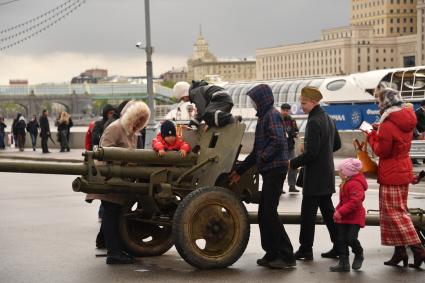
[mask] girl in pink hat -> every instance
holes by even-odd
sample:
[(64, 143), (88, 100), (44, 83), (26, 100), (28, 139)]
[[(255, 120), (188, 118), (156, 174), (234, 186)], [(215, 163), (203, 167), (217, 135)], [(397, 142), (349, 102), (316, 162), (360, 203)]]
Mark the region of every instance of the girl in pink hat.
[(342, 161), (338, 167), (340, 177), (342, 181), (339, 194), (340, 200), (336, 208), (333, 216), (337, 231), (335, 247), (339, 257), (339, 262), (337, 265), (330, 267), (330, 271), (337, 272), (341, 272), (350, 271), (349, 252), (348, 247), (350, 246), (355, 255), (352, 267), (355, 270), (360, 269), (364, 258), (363, 253), (363, 249), (358, 239), (359, 230), (365, 226), (365, 209), (362, 204), (365, 198), (365, 192), (368, 186), (365, 178), (361, 170), (362, 166), (359, 159), (349, 158)]

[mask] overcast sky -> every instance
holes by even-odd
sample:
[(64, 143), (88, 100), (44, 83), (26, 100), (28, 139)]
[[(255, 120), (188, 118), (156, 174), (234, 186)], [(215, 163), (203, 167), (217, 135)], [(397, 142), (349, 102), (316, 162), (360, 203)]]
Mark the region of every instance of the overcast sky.
[[(349, 10), (350, 0), (157, 0), (151, 0), (151, 12), (152, 44), (155, 48), (153, 60), (154, 75), (158, 75), (172, 67), (185, 66), (186, 60), (191, 54), (201, 23), (203, 34), (210, 46), (210, 50), (218, 57), (255, 57), (255, 49), (319, 39), (321, 29), (343, 26), (349, 25)], [(96, 67), (109, 69), (109, 75), (145, 75), (145, 52), (134, 47), (137, 41), (145, 42), (144, 0), (86, 0), (85, 4), (54, 26), (26, 41), (9, 49), (0, 52), (0, 84), (7, 84), (10, 78), (28, 79), (29, 83), (52, 82), (65, 82), (86, 69)], [(66, 0), (21, 0), (5, 5), (1, 5), (9, 0), (0, 0), (0, 30), (22, 23), (66, 2)], [(12, 35), (16, 30), (0, 34), (0, 47), (14, 41), (2, 41), (2, 38)]]

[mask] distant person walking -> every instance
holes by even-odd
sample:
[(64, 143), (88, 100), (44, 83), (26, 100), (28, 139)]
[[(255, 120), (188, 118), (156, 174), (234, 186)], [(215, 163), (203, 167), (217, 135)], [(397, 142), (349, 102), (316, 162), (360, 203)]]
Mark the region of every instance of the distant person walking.
[(404, 266), (407, 266), (408, 260), (408, 256), (406, 250), (406, 246), (410, 246), (414, 254), (414, 263), (410, 265), (418, 269), (425, 260), (425, 250), (417, 234), (413, 224), (408, 214), (407, 200), (409, 185), (413, 180), (412, 163), (409, 156), (409, 152), (413, 135), (413, 131), (417, 124), (416, 117), (412, 109), (402, 106), (402, 101), (401, 94), (397, 91), (390, 89), (385, 89), (379, 88), (375, 92), (379, 105), (381, 116), (378, 130), (374, 130), (367, 135), (367, 140), (375, 154), (379, 157), (378, 172), (379, 194), (380, 216), (381, 239), (382, 245), (394, 246), (394, 253), (392, 257), (389, 261), (384, 262), (385, 265), (396, 266), (402, 261)]
[(36, 151), (36, 145), (37, 141), (38, 131), (40, 127), (38, 122), (37, 119), (36, 115), (33, 115), (32, 119), (28, 122), (27, 126), (27, 130), (30, 135), (32, 143), (33, 151)]
[(21, 113), (17, 113), (17, 115), (15, 119), (13, 120), (11, 132), (12, 133), (13, 141), (15, 145), (15, 148), (17, 148), (19, 147), (18, 140), (17, 131), (17, 127), (16, 127), (19, 120), (22, 115)]
[(41, 143), (42, 149), (42, 153), (50, 153), (50, 151), (48, 149), (48, 140), (51, 136), (50, 128), (48, 118), (48, 111), (45, 109), (44, 109), (40, 118), (39, 117), (40, 131)]
[(0, 150), (4, 150), (5, 148), (4, 137), (5, 139), (5, 129), (7, 126), (4, 122), (4, 117), (0, 117)]
[(17, 137), (18, 143), (19, 151), (23, 152), (25, 147), (26, 137), (26, 122), (25, 118), (21, 115), (18, 121), (15, 126), (16, 130)]
[(56, 124), (57, 124), (58, 136), (58, 140), (60, 143), (60, 152), (70, 151), (69, 138), (70, 133), (70, 129), (73, 125), (72, 119), (68, 113), (64, 111), (63, 110), (60, 114)]
[[(281, 104), (281, 109), (280, 111), (282, 116), (286, 134), (287, 135), (288, 151), (288, 158), (291, 159), (295, 157), (295, 140), (297, 137), (299, 132), (298, 127), (295, 120), (291, 117), (290, 112), (291, 107), (288, 103)], [(288, 169), (288, 178), (289, 192), (300, 192), (295, 188), (297, 170), (293, 169)]]
[[(336, 230), (333, 218), (334, 212), (334, 207), (332, 201), (332, 195), (335, 191), (334, 160), (333, 153), (341, 148), (341, 142), (339, 134), (336, 128), (335, 123), (319, 104), (322, 95), (318, 88), (312, 87), (304, 87), (301, 91), (301, 95), (300, 100), (302, 109), (308, 116), (305, 134), (303, 153), (290, 161), (290, 168), (296, 169), (304, 165), (303, 186), (303, 197), (301, 207), (301, 226), (299, 238), (300, 246), (295, 255), (297, 259), (313, 260), (313, 246), (315, 231), (315, 221), (318, 209), (319, 207), (328, 230), (332, 242), (335, 243), (336, 237)], [(329, 252), (322, 253), (321, 256), (327, 258), (337, 258), (337, 253), (334, 246)]]

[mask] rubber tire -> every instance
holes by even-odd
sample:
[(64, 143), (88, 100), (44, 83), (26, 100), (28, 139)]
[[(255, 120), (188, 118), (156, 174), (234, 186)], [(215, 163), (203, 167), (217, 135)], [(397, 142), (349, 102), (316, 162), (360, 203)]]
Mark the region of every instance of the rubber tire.
[[(129, 234), (127, 225), (124, 221), (124, 217), (120, 217), (119, 230), (120, 236), (122, 243), (126, 248), (133, 256), (140, 257), (159, 256), (165, 253), (169, 250), (174, 246), (171, 227), (166, 227), (163, 229), (169, 229), (164, 231), (169, 234), (168, 237), (161, 242), (154, 244), (141, 245), (136, 242), (132, 240), (132, 238)], [(123, 206), (122, 214), (130, 210), (132, 206), (133, 206), (135, 202), (130, 202)], [(143, 225), (143, 223), (140, 224)]]
[[(191, 265), (199, 269), (212, 269), (225, 268), (236, 262), (243, 254), (247, 246), (250, 235), (250, 225), (247, 211), (242, 202), (235, 193), (227, 189), (219, 187), (206, 187), (195, 190), (186, 196), (179, 205), (174, 215), (173, 222), (173, 237), (176, 249), (182, 258)], [(187, 229), (187, 222), (192, 212), (203, 204), (212, 200), (218, 200), (230, 207), (236, 212), (236, 216), (239, 220), (239, 228), (240, 233), (237, 235), (238, 239), (234, 241), (232, 250), (222, 257), (211, 257), (200, 255), (191, 244)]]

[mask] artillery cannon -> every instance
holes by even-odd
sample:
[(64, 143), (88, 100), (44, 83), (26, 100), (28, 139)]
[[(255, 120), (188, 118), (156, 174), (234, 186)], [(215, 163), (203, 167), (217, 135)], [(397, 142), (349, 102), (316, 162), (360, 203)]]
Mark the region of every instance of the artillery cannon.
[[(103, 194), (112, 192), (126, 194), (128, 201), (124, 206), (120, 219), (120, 236), (129, 251), (138, 256), (155, 256), (163, 254), (175, 245), (177, 250), (186, 262), (200, 269), (225, 268), (238, 260), (246, 248), (250, 234), (250, 224), (257, 223), (257, 214), (248, 213), (243, 203), (259, 203), (259, 175), (253, 168), (244, 174), (238, 184), (228, 187), (227, 177), (237, 161), (245, 128), (244, 124), (235, 123), (219, 129), (213, 128), (206, 132), (184, 130), (183, 135), (185, 140), (189, 142), (195, 151), (182, 159), (177, 152), (170, 152), (159, 158), (153, 150), (131, 150), (119, 148), (103, 148), (83, 153), (85, 160), (78, 163), (69, 161), (45, 160), (27, 158), (25, 162), (17, 160), (0, 161), (0, 172), (11, 172), (53, 174), (81, 175), (72, 182), (72, 189), (77, 192)], [(418, 232), (424, 241), (425, 225), (424, 210), (411, 211), (411, 216)], [(295, 213), (284, 213), (279, 216), (284, 224), (300, 224), (300, 215)], [(379, 214), (367, 214), (366, 225), (379, 225)], [(324, 223), (319, 215), (316, 220), (319, 225)]]

